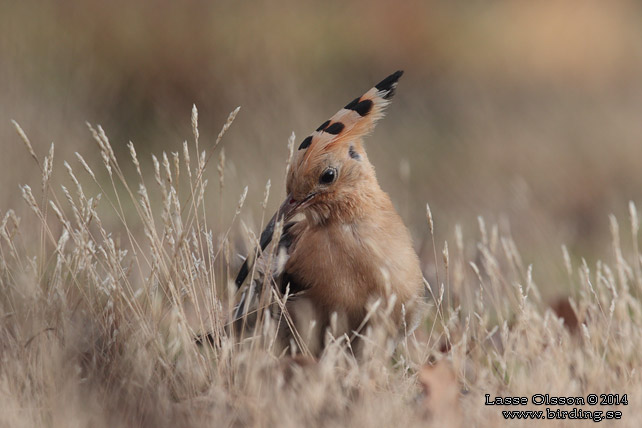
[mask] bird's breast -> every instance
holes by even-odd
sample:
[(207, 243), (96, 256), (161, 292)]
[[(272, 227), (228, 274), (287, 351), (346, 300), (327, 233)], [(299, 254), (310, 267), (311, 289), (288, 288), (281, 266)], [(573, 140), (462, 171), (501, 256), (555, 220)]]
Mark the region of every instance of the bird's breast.
[(365, 315), (367, 304), (378, 298), (384, 298), (394, 293), (401, 304), (411, 298), (421, 283), (421, 274), (417, 257), (412, 247), (409, 234), (399, 220), (400, 227), (369, 221), (362, 222), (335, 224), (305, 229), (298, 238), (291, 252), (286, 268), (287, 273), (306, 285), (306, 294), (316, 305), (329, 311), (346, 312), (351, 318)]

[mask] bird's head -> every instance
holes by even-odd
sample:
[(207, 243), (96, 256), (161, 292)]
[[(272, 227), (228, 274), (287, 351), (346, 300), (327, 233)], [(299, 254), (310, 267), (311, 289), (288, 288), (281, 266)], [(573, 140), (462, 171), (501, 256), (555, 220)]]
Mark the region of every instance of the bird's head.
[(380, 82), (364, 94), (349, 103), (331, 118), (323, 123), (309, 136), (304, 139), (294, 154), (288, 176), (286, 185), (288, 196), (280, 208), (278, 217), (288, 219), (299, 213), (303, 213), (315, 224), (320, 224), (336, 219), (347, 221), (365, 214), (369, 200), (379, 188), (375, 177), (374, 170), (367, 157), (362, 142), (363, 137), (372, 131), (377, 121), (383, 116), (385, 108), (390, 102), (403, 71), (397, 71)]

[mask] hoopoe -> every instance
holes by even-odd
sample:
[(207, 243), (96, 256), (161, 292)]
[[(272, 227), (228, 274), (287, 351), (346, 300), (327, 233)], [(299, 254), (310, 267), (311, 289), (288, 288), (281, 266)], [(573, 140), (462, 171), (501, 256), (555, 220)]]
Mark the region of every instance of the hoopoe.
[[(390, 102), (403, 71), (397, 71), (348, 104), (303, 140), (294, 153), (287, 177), (285, 200), (267, 225), (260, 238), (261, 253), (270, 244), (277, 224), (283, 227), (274, 258), (282, 262), (266, 264), (266, 252), (260, 254), (253, 277), (263, 276), (283, 294), (290, 293), (286, 308), (305, 347), (314, 355), (322, 350), (325, 331), (331, 323), (336, 330), (335, 335), (346, 333), (350, 336), (365, 325), (369, 309), (379, 298), (381, 307), (389, 306), (389, 323), (397, 335), (409, 330), (418, 322), (418, 308), (423, 288), (423, 279), (418, 257), (413, 249), (411, 237), (387, 194), (380, 188), (374, 169), (365, 152), (362, 139), (371, 132)], [(250, 306), (248, 289), (235, 309), (235, 320), (242, 319)], [(252, 261), (248, 256), (236, 279), (236, 287), (241, 287), (250, 272)]]

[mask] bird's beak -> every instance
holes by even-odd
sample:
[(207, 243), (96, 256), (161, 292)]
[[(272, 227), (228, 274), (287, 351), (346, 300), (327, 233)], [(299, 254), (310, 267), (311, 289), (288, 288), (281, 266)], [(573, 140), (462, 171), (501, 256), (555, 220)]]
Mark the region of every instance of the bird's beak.
[(307, 198), (302, 200), (295, 200), (292, 196), (292, 194), (288, 194), (284, 201), (275, 215), (271, 221), (275, 222), (278, 220), (282, 219), (286, 221), (293, 217), (296, 213), (297, 207), (298, 209)]
[[(272, 239), (277, 222), (282, 220), (285, 223), (295, 215), (296, 215), (298, 210), (313, 198), (314, 194), (309, 195), (303, 199), (299, 200), (294, 199), (291, 194), (288, 194), (285, 200), (263, 230), (260, 237), (260, 247), (262, 252), (269, 245)], [(249, 273), (249, 256), (244, 263), (235, 281), (237, 286), (240, 287)]]

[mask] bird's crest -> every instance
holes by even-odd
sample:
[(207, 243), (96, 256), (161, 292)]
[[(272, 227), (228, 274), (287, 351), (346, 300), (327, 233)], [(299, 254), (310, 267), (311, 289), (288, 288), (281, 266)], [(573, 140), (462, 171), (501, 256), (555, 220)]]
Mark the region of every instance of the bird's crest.
[(310, 160), (316, 157), (370, 133), (379, 119), (383, 117), (385, 108), (390, 103), (390, 99), (394, 94), (399, 78), (404, 74), (401, 70), (388, 76), (361, 96), (356, 98), (341, 109), (333, 116), (318, 127), (312, 134), (305, 138), (299, 146), (295, 156), (294, 163), (295, 167), (305, 169)]

